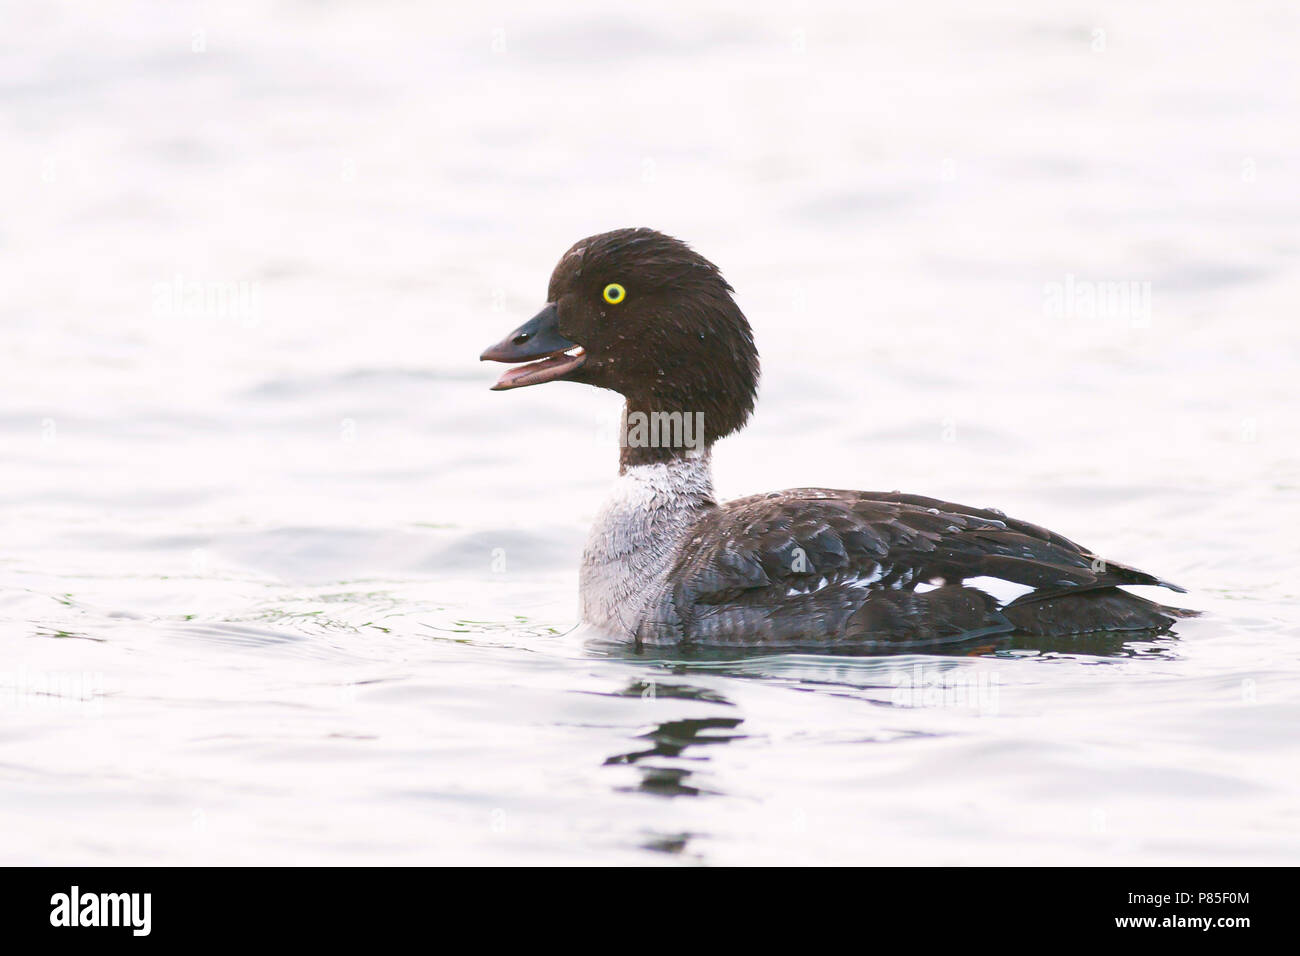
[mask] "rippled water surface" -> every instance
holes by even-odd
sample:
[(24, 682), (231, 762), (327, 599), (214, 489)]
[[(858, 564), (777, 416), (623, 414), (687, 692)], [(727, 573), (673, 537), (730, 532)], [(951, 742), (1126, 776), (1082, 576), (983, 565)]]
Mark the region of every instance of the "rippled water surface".
[[(955, 4), (866, 11), (852, 5), (731, 12), (709, 4), (619, 13), (600, 3), (437, 11), (400, 3), (281, 3), (243, 14), (209, 4), (31, 5), (11, 10), (0, 62), (0, 293), (4, 526), (0, 562), (0, 858), (7, 863), (1288, 863), (1300, 850), (1297, 564), (1300, 146), (1295, 7), (1263, 4), (1227, 16), (1176, 3), (1007, 11)], [(537, 310), (555, 257), (582, 235), (636, 223), (682, 235), (724, 268), (755, 328), (766, 374), (754, 423), (715, 452), (717, 487), (727, 497), (796, 485), (908, 490), (1006, 510), (1181, 583), (1204, 616), (1159, 639), (1024, 646), (1005, 641), (938, 656), (662, 656), (593, 644), (574, 628), (578, 552), (615, 467), (616, 398), (566, 384), (495, 395), (477, 353)], [(1122, 281), (1141, 292), (1115, 315), (1060, 305), (1062, 292)]]

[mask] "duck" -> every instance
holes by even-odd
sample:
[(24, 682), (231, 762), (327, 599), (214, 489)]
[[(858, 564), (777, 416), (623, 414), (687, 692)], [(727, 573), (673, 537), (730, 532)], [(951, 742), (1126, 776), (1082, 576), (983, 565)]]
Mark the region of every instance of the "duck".
[(582, 239), (565, 252), (551, 274), (545, 303), (535, 316), (482, 353), (481, 360), (509, 364), (491, 388), (499, 392), (563, 381), (614, 391), (623, 397), (618, 477), (591, 530), (580, 562), (579, 589), (581, 622), (605, 637), (637, 646), (797, 648), (911, 648), (1017, 634), (1054, 638), (1103, 632), (1165, 632), (1193, 611), (1166, 606), (1123, 589), (1127, 586), (1157, 586), (1184, 594), (1184, 589), (1136, 568), (1100, 557), (1061, 535), (991, 508), (976, 508), (911, 493), (797, 488), (718, 502), (710, 467), (715, 444), (744, 427), (755, 407), (760, 365), (752, 329), (719, 268), (680, 239), (642, 227), (618, 229)]

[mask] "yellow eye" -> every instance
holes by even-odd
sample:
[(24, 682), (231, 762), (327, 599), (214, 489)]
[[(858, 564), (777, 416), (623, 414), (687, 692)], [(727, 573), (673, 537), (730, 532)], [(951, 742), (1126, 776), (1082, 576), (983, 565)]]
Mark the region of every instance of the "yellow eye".
[(623, 286), (617, 283), (611, 283), (604, 288), (603, 297), (607, 303), (616, 305), (622, 302), (626, 296), (626, 291)]

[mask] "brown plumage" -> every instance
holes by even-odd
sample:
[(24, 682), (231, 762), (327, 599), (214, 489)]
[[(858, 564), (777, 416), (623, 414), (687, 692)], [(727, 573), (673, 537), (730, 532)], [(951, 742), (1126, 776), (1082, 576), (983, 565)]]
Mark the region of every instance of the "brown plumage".
[(898, 493), (797, 489), (717, 504), (712, 491), (708, 452), (717, 441), (744, 426), (753, 408), (760, 367), (751, 329), (717, 267), (678, 240), (649, 229), (622, 229), (580, 240), (563, 256), (551, 275), (547, 302), (538, 315), (482, 355), (487, 360), (531, 363), (508, 370), (494, 388), (507, 389), (553, 381), (577, 382), (617, 391), (626, 398), (625, 415), (701, 416), (703, 435), (700, 445), (634, 441), (626, 430), (620, 445), (620, 484), (593, 532), (583, 562), (582, 601), (587, 622), (628, 641), (672, 645), (909, 647), (1012, 633), (1051, 638), (1084, 633), (1165, 630), (1186, 613), (1120, 590), (1127, 585), (1173, 586), (1137, 569), (1103, 560), (1060, 535), (994, 511)]
[[(1166, 607), (1117, 589), (1121, 585), (1157, 585), (1183, 590), (1139, 570), (1111, 562), (1046, 529), (993, 512), (914, 495), (821, 489), (798, 489), (736, 500), (707, 511), (687, 536), (636, 637), (644, 643), (881, 644), (890, 646), (945, 642), (1015, 631), (1047, 635), (1113, 630), (1165, 630), (1187, 611)], [(980, 587), (963, 584), (973, 578), (994, 578), (1033, 590), (1003, 605)]]

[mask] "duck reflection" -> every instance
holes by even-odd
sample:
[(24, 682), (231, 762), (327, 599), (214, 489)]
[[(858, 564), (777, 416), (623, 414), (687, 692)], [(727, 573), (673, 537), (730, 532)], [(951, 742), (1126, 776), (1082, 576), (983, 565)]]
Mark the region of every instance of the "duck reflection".
[(670, 720), (658, 724), (653, 730), (639, 738), (651, 742), (648, 747), (614, 755), (606, 759), (605, 765), (636, 765), (641, 778), (637, 786), (617, 788), (623, 791), (636, 791), (669, 797), (702, 795), (716, 792), (692, 784), (688, 781), (696, 771), (691, 768), (640, 763), (653, 758), (681, 759), (704, 762), (710, 758), (704, 753), (685, 754), (691, 748), (722, 744), (745, 738), (744, 734), (726, 733), (737, 728), (742, 722), (742, 718), (708, 717), (704, 718)]
[[(795, 689), (860, 697), (865, 704), (887, 707), (921, 707), (928, 698), (915, 692), (901, 702), (897, 669), (882, 660), (873, 663), (863, 658), (892, 658), (893, 654), (856, 654), (844, 647), (832, 653), (771, 653), (756, 656), (753, 650), (675, 649), (677, 659), (654, 661), (669, 679), (639, 678), (612, 692), (613, 696), (646, 699), (672, 699), (734, 708), (734, 704), (714, 687), (676, 680), (693, 672), (707, 673), (710, 679), (727, 678), (779, 680)], [(713, 795), (720, 793), (700, 783), (700, 772), (710, 759), (707, 749), (747, 737), (738, 731), (745, 718), (734, 716), (706, 716), (666, 719), (635, 739), (646, 744), (608, 757), (603, 764), (636, 768), (640, 778), (634, 786), (617, 786), (618, 791), (646, 793), (666, 797)], [(930, 663), (930, 670), (962, 667), (956, 658), (976, 656), (1011, 657), (1173, 657), (1177, 639), (1172, 634), (1097, 634), (1047, 640), (1009, 635), (960, 647), (931, 650), (925, 657), (949, 658), (950, 664)], [(623, 656), (648, 663), (640, 653), (625, 648)], [(969, 705), (987, 710), (983, 696)], [(616, 656), (604, 647), (605, 657)], [(956, 690), (967, 688), (959, 681)]]
[(780, 647), (706, 647), (689, 645), (671, 648), (650, 648), (595, 639), (587, 641), (585, 645), (591, 654), (607, 658), (644, 661), (676, 666), (676, 673), (684, 673), (693, 665), (716, 665), (734, 662), (747, 664), (757, 660), (794, 655), (833, 658), (883, 658), (923, 654), (937, 657), (1022, 656), (1031, 655), (1106, 657), (1174, 657), (1180, 638), (1175, 632), (1145, 631), (1090, 632), (1065, 636), (1046, 637), (1015, 632), (946, 644), (895, 647), (838, 645), (816, 645)]
[[(667, 766), (659, 760), (707, 762), (709, 758), (700, 748), (722, 745), (746, 736), (740, 733), (732, 733), (744, 722), (742, 717), (709, 716), (666, 720), (656, 724), (652, 730), (636, 737), (648, 745), (608, 757), (604, 762), (607, 766), (634, 766), (641, 777), (635, 786), (616, 788), (624, 792), (643, 792), (665, 797), (698, 796), (715, 792), (691, 782), (696, 768), (677, 764)], [(695, 685), (655, 680), (634, 680), (619, 692), (619, 696), (653, 699), (666, 698), (732, 706), (730, 702), (713, 690)]]
[(690, 833), (677, 833), (663, 834), (653, 833), (646, 841), (641, 844), (642, 848), (661, 853), (678, 856), (688, 855), (686, 851), (690, 841), (695, 835)]

